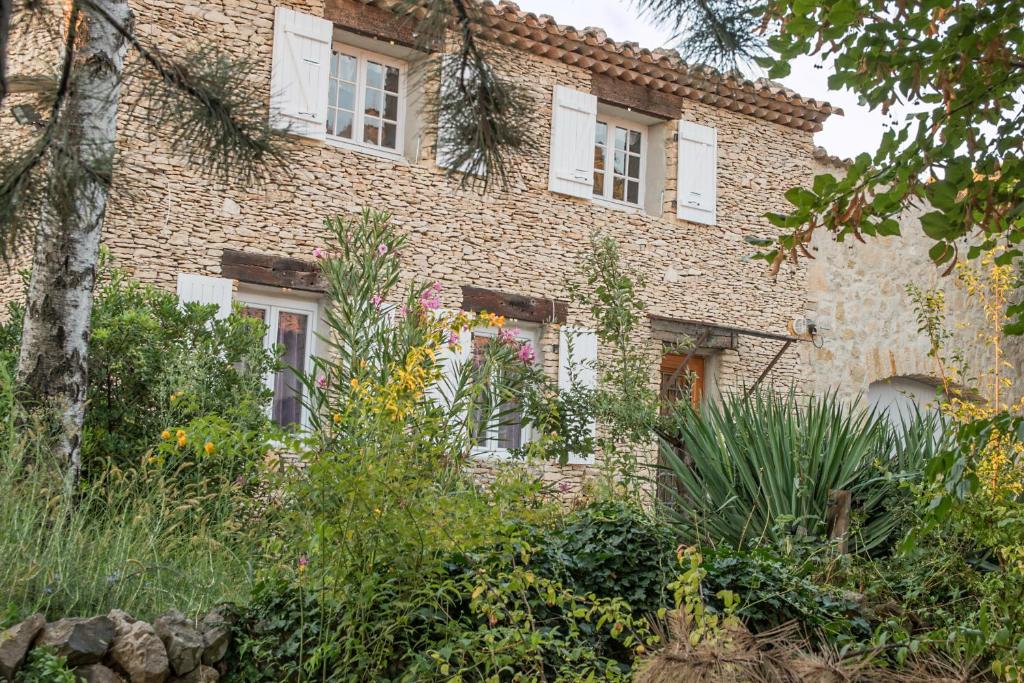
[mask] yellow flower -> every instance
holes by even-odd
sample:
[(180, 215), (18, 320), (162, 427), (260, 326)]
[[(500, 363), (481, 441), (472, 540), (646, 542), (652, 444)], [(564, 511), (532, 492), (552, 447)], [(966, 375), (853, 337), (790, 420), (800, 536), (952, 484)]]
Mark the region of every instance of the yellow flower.
[(154, 464), (158, 462), (158, 459), (154, 456), (149, 456), (146, 460), (146, 462), (150, 464)]
[(354, 390), (359, 388), (359, 382), (358, 378), (353, 378), (350, 380), (350, 384)]
[(341, 414), (337, 413), (335, 413), (332, 417), (333, 420), (336, 424), (341, 422), (342, 418)]
[(184, 438), (186, 436), (186, 432), (183, 430), (178, 429), (175, 435), (178, 439)]
[(176, 393), (172, 393), (170, 396), (170, 400), (171, 402), (175, 402), (176, 401), (178, 397)]
[(375, 508), (373, 513), (379, 516), (382, 512), (380, 508)]
[(179, 447), (184, 447), (187, 443), (187, 437), (183, 435), (182, 435), (177, 438), (177, 443)]
[(171, 433), (167, 430), (165, 430), (161, 432), (161, 438), (164, 440), (169, 440), (171, 437)]
[(213, 443), (208, 441), (204, 445), (204, 450), (208, 456), (214, 453), (215, 448)]

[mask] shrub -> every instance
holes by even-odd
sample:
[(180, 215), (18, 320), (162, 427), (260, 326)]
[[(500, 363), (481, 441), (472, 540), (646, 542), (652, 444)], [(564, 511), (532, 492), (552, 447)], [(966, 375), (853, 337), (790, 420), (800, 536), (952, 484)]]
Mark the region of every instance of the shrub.
[(36, 647), (29, 652), (24, 666), (19, 670), (14, 679), (15, 683), (75, 683), (78, 679), (72, 670), (67, 667), (66, 659), (56, 654), (52, 649), (44, 647)]
[[(221, 454), (231, 451), (232, 458), (214, 460), (228, 466), (222, 477), (229, 481), (239, 476), (238, 463), (257, 460), (264, 454), (270, 425), (265, 412), (271, 396), (263, 381), (274, 365), (273, 356), (264, 349), (265, 326), (259, 321), (236, 314), (218, 320), (216, 306), (191, 304), (181, 308), (175, 294), (135, 282), (123, 271), (111, 266), (105, 254), (101, 262), (93, 313), (90, 341), (88, 403), (83, 430), (83, 475), (87, 480), (102, 475), (110, 465), (123, 469), (136, 469), (159, 443), (162, 431), (183, 429), (201, 438), (207, 429), (222, 442)], [(9, 322), (0, 333), (0, 354), (13, 359), (20, 341), (21, 305), (13, 305)], [(177, 468), (182, 462), (166, 451), (159, 456)], [(210, 476), (212, 465), (207, 464), (204, 476)]]
[(714, 545), (723, 543), (734, 548), (750, 548), (766, 542), (780, 549), (795, 539), (823, 539), (826, 535), (826, 514), (829, 491), (848, 490), (853, 494), (854, 526), (850, 533), (851, 545), (861, 551), (880, 551), (892, 546), (912, 511), (913, 497), (905, 483), (919, 479), (927, 460), (942, 448), (945, 437), (933, 417), (922, 416), (898, 433), (876, 415), (847, 406), (832, 394), (801, 399), (792, 391), (785, 395), (762, 391), (748, 398), (737, 395), (706, 403), (698, 410), (681, 404), (663, 428), (662, 454), (685, 492), (676, 498), (675, 513), (691, 538)]

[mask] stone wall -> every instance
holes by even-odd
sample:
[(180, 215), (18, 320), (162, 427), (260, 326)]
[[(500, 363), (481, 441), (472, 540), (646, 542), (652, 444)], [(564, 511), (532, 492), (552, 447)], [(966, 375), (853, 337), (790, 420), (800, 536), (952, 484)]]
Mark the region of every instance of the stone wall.
[[(869, 239), (864, 243), (851, 239), (841, 243), (821, 231), (813, 242), (814, 259), (807, 268), (808, 316), (824, 329), (816, 345), (802, 344), (802, 352), (810, 371), (808, 389), (819, 393), (833, 388), (848, 400), (867, 395), (871, 384), (896, 378), (911, 379), (925, 384), (938, 382), (939, 374), (935, 361), (928, 357), (930, 345), (926, 335), (919, 332), (915, 309), (906, 287), (909, 283), (924, 289), (940, 288), (944, 295), (948, 311), (947, 326), (953, 332), (948, 351), (962, 351), (969, 367), (979, 372), (992, 367), (991, 349), (979, 336), (991, 331), (976, 300), (970, 300), (954, 275), (946, 275), (930, 261), (927, 253), (932, 242), (922, 231), (919, 220), (925, 209), (908, 210), (901, 218), (901, 236)], [(1007, 376), (1017, 381), (1010, 398), (1024, 394), (1024, 384), (1021, 380), (1024, 346), (1019, 339), (1006, 342)], [(842, 169), (820, 164), (815, 173), (843, 174)]]
[[(370, 206), (391, 211), (396, 225), (410, 237), (402, 258), (408, 277), (442, 282), (446, 307), (461, 305), (460, 286), (468, 284), (526, 295), (565, 298), (565, 281), (576, 272), (592, 231), (601, 230), (618, 240), (629, 269), (647, 279), (644, 295), (651, 313), (783, 333), (788, 321), (804, 312), (804, 270), (787, 266), (775, 281), (767, 276), (764, 265), (743, 259), (753, 250), (743, 237), (770, 234), (774, 230), (762, 217), (765, 212), (785, 209), (784, 190), (812, 179), (812, 134), (685, 99), (679, 117), (718, 128), (718, 226), (691, 224), (675, 218), (676, 145), (670, 121), (662, 145), (648, 152), (665, 155), (666, 179), (661, 216), (622, 211), (547, 191), (552, 89), (556, 83), (591, 92), (591, 71), (502, 47), (494, 66), (528, 87), (536, 145), (526, 151), (522, 172), (508, 189), (480, 193), (462, 188), (433, 164), (432, 127), (426, 122), (411, 160), (398, 162), (358, 151), (296, 139), (289, 144), (290, 166), (262, 188), (244, 188), (207, 179), (170, 152), (167, 139), (141, 125), (138, 115), (145, 107), (138, 80), (128, 83), (120, 125), (113, 198), (107, 214), (104, 240), (119, 264), (140, 279), (171, 289), (179, 272), (219, 275), (222, 251), (229, 248), (303, 258), (325, 242), (322, 217)], [(249, 0), (152, 0), (135, 4), (138, 32), (172, 53), (208, 41), (254, 61), (250, 77), (269, 97), (274, 4)], [(711, 383), (726, 389), (751, 382), (769, 362), (781, 344), (742, 336), (737, 350), (721, 354)], [(803, 381), (796, 348), (783, 357), (766, 381), (785, 386)], [(549, 324), (542, 335), (545, 368), (557, 372), (557, 326)], [(318, 15), (324, 13), (321, 0), (289, 1), (283, 4)], [(585, 311), (569, 310), (569, 323), (589, 325)], [(658, 345), (651, 342), (652, 360), (658, 357)], [(656, 361), (652, 363), (652, 381), (656, 381)]]

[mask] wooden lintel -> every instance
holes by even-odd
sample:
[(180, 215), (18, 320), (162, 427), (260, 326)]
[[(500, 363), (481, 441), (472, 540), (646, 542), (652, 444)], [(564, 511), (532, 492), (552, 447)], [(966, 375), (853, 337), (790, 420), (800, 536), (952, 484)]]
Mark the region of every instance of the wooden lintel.
[(324, 16), (338, 27), (360, 35), (380, 40), (391, 41), (399, 45), (415, 48), (418, 43), (415, 30), (417, 23), (415, 17), (410, 14), (402, 16), (395, 12), (366, 4), (358, 0), (325, 0)]
[(247, 283), (315, 292), (324, 292), (326, 288), (316, 263), (288, 257), (226, 249), (221, 256), (221, 276)]
[(705, 324), (672, 320), (651, 316), (652, 336), (656, 339), (668, 344), (677, 345), (688, 340), (692, 343), (697, 343), (695, 348), (721, 350), (727, 349), (734, 350), (738, 347), (738, 333), (732, 330)]
[(568, 312), (568, 302), (560, 300), (537, 297), (532, 297), (513, 294), (471, 286), (462, 286), (463, 310), (474, 312), (485, 311), (501, 315), (511, 320), (539, 323), (566, 323)]
[(603, 74), (594, 74), (591, 79), (591, 92), (601, 101), (616, 106), (629, 109), (665, 120), (675, 120), (681, 117), (683, 97)]

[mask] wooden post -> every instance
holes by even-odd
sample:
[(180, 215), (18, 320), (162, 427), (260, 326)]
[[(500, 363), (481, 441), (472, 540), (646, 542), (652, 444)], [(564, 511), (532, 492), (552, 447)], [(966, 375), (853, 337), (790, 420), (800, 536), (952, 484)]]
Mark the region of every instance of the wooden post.
[(830, 539), (839, 539), (838, 547), (840, 553), (848, 553), (848, 542), (847, 535), (850, 524), (851, 505), (852, 499), (851, 492), (846, 490), (834, 490), (829, 492), (826, 519)]

